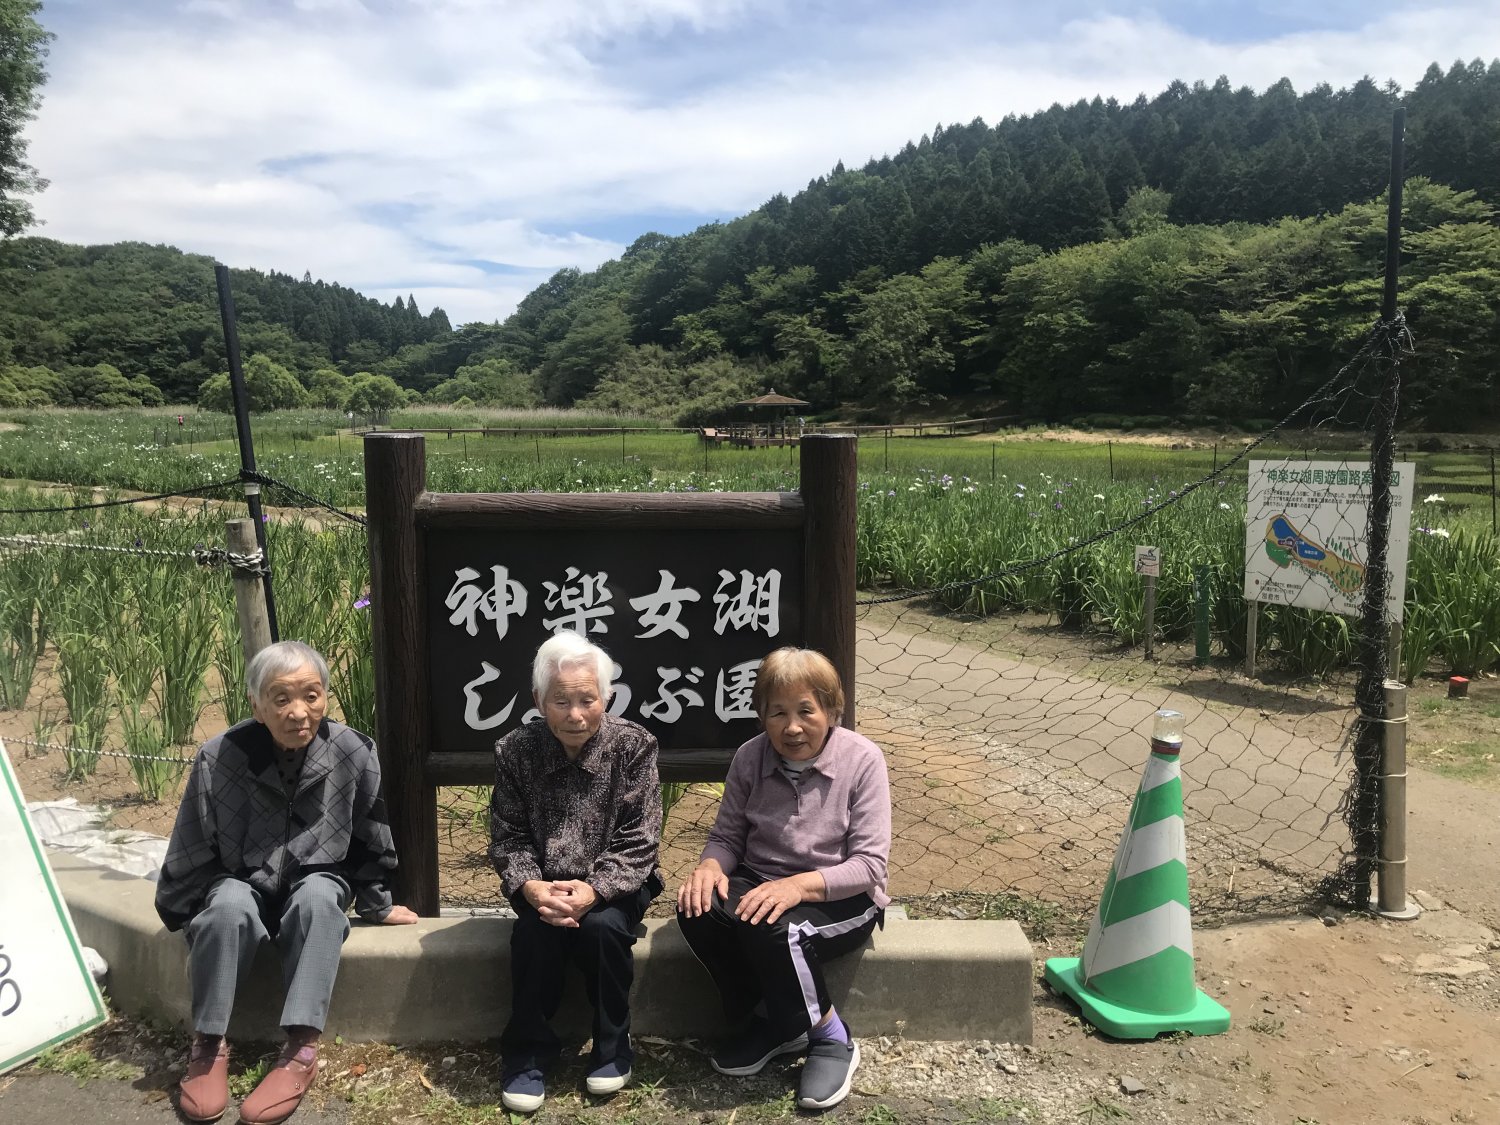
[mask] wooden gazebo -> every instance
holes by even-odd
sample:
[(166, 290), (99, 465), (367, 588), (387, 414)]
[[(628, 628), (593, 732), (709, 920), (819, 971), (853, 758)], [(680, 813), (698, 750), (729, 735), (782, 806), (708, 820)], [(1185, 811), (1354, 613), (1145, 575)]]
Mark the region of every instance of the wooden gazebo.
[[(749, 427), (749, 439), (744, 444), (779, 444), (795, 443), (800, 435), (789, 435), (787, 431), (786, 418), (793, 408), (810, 406), (810, 402), (778, 394), (772, 388), (768, 393), (736, 403), (738, 407), (744, 407), (751, 413), (752, 421)], [(753, 416), (762, 410), (768, 418), (764, 436), (758, 435)]]

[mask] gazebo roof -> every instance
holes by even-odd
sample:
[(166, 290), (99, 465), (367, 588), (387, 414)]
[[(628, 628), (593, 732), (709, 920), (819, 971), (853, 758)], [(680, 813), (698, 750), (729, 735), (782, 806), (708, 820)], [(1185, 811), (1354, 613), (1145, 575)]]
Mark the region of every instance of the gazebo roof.
[(806, 406), (811, 404), (806, 401), (797, 399), (778, 394), (773, 389), (767, 394), (738, 402), (737, 405), (754, 406)]

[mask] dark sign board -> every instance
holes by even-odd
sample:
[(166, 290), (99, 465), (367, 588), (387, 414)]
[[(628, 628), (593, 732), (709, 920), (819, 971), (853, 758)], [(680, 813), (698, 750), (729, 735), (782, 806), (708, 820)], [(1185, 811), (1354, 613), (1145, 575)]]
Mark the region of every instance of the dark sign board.
[(532, 712), (531, 667), (537, 647), (559, 628), (575, 629), (601, 645), (619, 667), (611, 710), (650, 728), (658, 737), (662, 781), (723, 781), (735, 749), (759, 728), (749, 700), (755, 671), (768, 651), (791, 644), (827, 654), (844, 683), (844, 724), (855, 724), (854, 623), (857, 438), (814, 434), (801, 444), (799, 489), (791, 493), (436, 493), (427, 491), (425, 443), (419, 434), (393, 433), (365, 437), (377, 741), (392, 835), (402, 862), (396, 876), (397, 900), (427, 916), (439, 913), (437, 792), (441, 786), (493, 783), (493, 744)]
[(432, 749), (439, 752), (489, 751), (500, 736), (533, 717), (531, 664), (538, 645), (559, 629), (573, 629), (607, 650), (617, 666), (610, 712), (640, 723), (655, 733), (665, 757), (675, 750), (736, 747), (759, 730), (749, 697), (757, 664), (774, 647), (803, 644), (803, 537), (800, 530), (658, 530), (647, 532), (606, 530), (429, 530), (425, 545)]

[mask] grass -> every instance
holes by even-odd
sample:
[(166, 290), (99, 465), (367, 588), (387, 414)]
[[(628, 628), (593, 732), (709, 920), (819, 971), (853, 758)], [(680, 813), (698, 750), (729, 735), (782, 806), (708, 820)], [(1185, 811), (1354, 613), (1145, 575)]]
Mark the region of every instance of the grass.
[(1032, 940), (1046, 942), (1059, 933), (1070, 928), (1073, 918), (1057, 904), (1045, 900), (1028, 898), (1008, 892), (986, 893), (972, 892), (948, 892), (935, 895), (899, 899), (912, 919), (953, 917), (949, 908), (958, 908), (966, 919), (1017, 921)]
[(1465, 781), (1494, 780), (1499, 776), (1496, 763), (1500, 756), (1500, 738), (1460, 742), (1416, 749), (1412, 756), (1413, 761), (1444, 776)]
[(1088, 1100), (1075, 1116), (1079, 1120), (1089, 1125), (1099, 1122), (1128, 1119), (1134, 1116), (1124, 1107), (1094, 1095)]
[(983, 1123), (1006, 1122), (1018, 1119), (1024, 1122), (1032, 1121), (1039, 1113), (1038, 1107), (1027, 1098), (982, 1098), (971, 1114), (961, 1120), (960, 1125), (979, 1125)]
[(230, 1074), (229, 1081), (230, 1092), (233, 1097), (242, 1099), (250, 1094), (269, 1071), (276, 1057), (273, 1053), (261, 1058), (249, 1066)]
[(39, 1072), (67, 1075), (75, 1079), (80, 1087), (99, 1079), (132, 1080), (140, 1078), (144, 1072), (141, 1067), (117, 1060), (99, 1058), (87, 1045), (73, 1044), (47, 1049), (37, 1056), (34, 1065)]

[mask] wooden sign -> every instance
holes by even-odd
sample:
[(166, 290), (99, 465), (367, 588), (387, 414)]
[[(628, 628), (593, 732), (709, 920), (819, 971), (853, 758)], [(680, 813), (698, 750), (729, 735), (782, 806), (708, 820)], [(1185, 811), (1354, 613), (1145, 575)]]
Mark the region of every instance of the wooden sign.
[(0, 880), (0, 1073), (26, 1062), (44, 1050), (106, 1022), (107, 1014), (98, 988), (84, 963), (80, 943), (30, 820), (4, 745), (0, 741), (0, 856), (4, 856), (5, 874)]
[(663, 781), (723, 780), (735, 749), (759, 730), (750, 697), (760, 659), (788, 644), (822, 651), (838, 670), (845, 692), (844, 725), (855, 725), (854, 626), (857, 439), (818, 434), (802, 439), (799, 488), (773, 493), (436, 493), (427, 491), (425, 445), (420, 434), (382, 433), (364, 439), (377, 728), (386, 801), (399, 855), (400, 900), (426, 916), (438, 913), (436, 789), (494, 783), (494, 744), (533, 712), (531, 666), (537, 647), (558, 629), (572, 629), (601, 645), (616, 665), (610, 711), (652, 729), (661, 747), (659, 770)]

